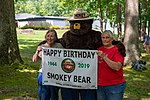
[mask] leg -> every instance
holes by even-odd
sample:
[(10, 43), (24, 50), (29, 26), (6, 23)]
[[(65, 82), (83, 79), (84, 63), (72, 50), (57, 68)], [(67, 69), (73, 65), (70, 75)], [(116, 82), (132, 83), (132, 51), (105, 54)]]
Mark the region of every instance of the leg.
[(80, 90), (81, 100), (97, 100), (97, 96), (96, 91), (95, 89), (82, 89)]
[(123, 100), (123, 96), (126, 85), (126, 82), (123, 83), (118, 85), (112, 86), (110, 86), (106, 87), (106, 90), (107, 100)]
[(77, 89), (63, 88), (61, 88), (62, 100), (79, 100), (79, 94)]
[(58, 100), (58, 94), (60, 87), (55, 86), (51, 86), (51, 100)]
[(107, 100), (105, 90), (106, 89), (102, 86), (98, 86), (97, 92), (97, 96), (98, 100)]
[(50, 94), (51, 96), (50, 90), (50, 86), (48, 85), (42, 85), (42, 73), (39, 73), (38, 78), (38, 90), (39, 100), (50, 100)]
[(42, 91), (41, 93), (42, 89), (42, 73), (39, 73), (38, 78), (38, 96), (39, 100), (41, 100), (41, 97), (42, 93), (41, 95)]
[(42, 85), (42, 89), (41, 93), (42, 91), (41, 96), (41, 100), (50, 100), (51, 96), (51, 94), (50, 85)]
[(146, 53), (149, 54), (149, 48), (147, 44), (146, 47)]
[(39, 100), (41, 100), (41, 91), (42, 85), (38, 83), (38, 96)]
[(150, 54), (150, 44), (146, 47), (148, 47), (148, 54)]

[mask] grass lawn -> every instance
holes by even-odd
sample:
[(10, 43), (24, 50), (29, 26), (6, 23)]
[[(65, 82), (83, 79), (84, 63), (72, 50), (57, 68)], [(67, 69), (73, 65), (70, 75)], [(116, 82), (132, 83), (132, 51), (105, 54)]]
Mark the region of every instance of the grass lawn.
[[(34, 34), (18, 34), (18, 39), (20, 51), (23, 61), (24, 59), (24, 64), (15, 64), (7, 66), (1, 66), (0, 64), (0, 100), (37, 100), (37, 77), (40, 64), (40, 62), (33, 63), (32, 60), (32, 56), (34, 53), (36, 49), (36, 47), (40, 41), (44, 40), (44, 38), (46, 31), (34, 31)], [(125, 77), (125, 78), (127, 82), (127, 86), (124, 97), (124, 100), (150, 100), (150, 55), (147, 55), (143, 53), (141, 58), (147, 61), (147, 65), (146, 66), (148, 70), (146, 70), (142, 72), (131, 70), (131, 66), (128, 66), (124, 67)], [(59, 37), (63, 36), (61, 35), (67, 30), (57, 30), (58, 36)]]

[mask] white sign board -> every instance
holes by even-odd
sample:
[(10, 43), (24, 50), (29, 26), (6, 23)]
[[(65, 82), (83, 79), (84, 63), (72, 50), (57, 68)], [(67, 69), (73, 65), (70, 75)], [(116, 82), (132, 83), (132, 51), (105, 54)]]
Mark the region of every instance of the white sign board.
[(42, 56), (42, 73), (43, 81), (42, 79), (43, 85), (51, 85), (55, 86), (71, 88), (82, 89), (97, 89), (97, 57), (96, 50), (85, 50), (69, 49), (51, 48), (49, 48), (43, 47)]

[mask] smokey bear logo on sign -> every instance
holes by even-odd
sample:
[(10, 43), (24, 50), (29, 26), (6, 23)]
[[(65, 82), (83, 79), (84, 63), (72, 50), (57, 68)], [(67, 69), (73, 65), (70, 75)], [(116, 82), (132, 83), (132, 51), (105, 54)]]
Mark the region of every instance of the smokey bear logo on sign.
[(71, 59), (67, 58), (63, 60), (61, 64), (62, 70), (67, 73), (70, 73), (74, 71), (75, 67), (75, 62)]

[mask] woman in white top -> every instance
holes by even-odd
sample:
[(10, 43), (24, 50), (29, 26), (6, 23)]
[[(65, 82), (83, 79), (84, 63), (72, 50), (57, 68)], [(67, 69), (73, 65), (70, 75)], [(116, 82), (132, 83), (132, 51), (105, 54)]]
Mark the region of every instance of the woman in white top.
[[(41, 60), (42, 52), (42, 47), (45, 46), (43, 47), (56, 48), (63, 48), (61, 44), (59, 42), (56, 31), (54, 30), (48, 30), (45, 36), (45, 40), (40, 43), (39, 44), (35, 53), (33, 56), (32, 61), (34, 62), (39, 60), (40, 58)], [(39, 100), (50, 100), (51, 97), (51, 100), (58, 100), (58, 95), (59, 87), (47, 85), (42, 85), (42, 70), (40, 69), (38, 77), (38, 94)]]

